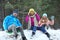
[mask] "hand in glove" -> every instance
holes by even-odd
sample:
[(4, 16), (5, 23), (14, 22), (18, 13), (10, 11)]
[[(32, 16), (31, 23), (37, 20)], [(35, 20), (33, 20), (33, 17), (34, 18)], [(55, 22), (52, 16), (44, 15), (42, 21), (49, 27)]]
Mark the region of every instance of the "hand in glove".
[(51, 16), (51, 20), (54, 20), (55, 17), (53, 16)]
[(8, 30), (5, 30), (5, 32), (8, 32)]

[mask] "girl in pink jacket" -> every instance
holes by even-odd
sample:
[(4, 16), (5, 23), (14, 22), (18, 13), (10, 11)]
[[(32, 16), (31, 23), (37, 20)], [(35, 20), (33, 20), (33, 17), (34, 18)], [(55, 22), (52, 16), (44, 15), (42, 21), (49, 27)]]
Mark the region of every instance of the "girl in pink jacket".
[(48, 38), (50, 38), (50, 34), (45, 30), (45, 26), (54, 25), (54, 16), (51, 17), (51, 21), (49, 20), (46, 13), (44, 13), (38, 24), (40, 25), (37, 27), (37, 29), (42, 31), (43, 33), (47, 35)]

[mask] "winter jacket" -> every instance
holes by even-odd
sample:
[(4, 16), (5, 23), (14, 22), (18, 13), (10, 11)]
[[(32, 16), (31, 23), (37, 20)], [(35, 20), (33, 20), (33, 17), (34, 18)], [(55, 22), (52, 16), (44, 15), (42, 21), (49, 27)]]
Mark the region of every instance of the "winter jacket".
[[(26, 16), (25, 21), (27, 24), (28, 22), (28, 27), (34, 26), (37, 26), (35, 24), (39, 25), (38, 24), (37, 22), (39, 22), (40, 18), (40, 17), (36, 12), (34, 17), (30, 17), (29, 15)], [(36, 20), (34, 20), (35, 17)], [(30, 20), (30, 24), (29, 22)], [(30, 28), (28, 28), (28, 29), (29, 29)]]
[(14, 16), (12, 14), (7, 16), (6, 16), (4, 20), (3, 21), (3, 26), (4, 30), (8, 30), (8, 27), (13, 24), (17, 27), (21, 27), (22, 25), (19, 20), (20, 19), (18, 19)]

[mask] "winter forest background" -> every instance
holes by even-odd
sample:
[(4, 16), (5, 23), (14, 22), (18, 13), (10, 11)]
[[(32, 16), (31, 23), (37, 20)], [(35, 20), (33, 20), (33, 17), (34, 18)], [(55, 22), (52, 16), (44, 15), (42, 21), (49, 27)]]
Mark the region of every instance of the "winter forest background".
[(50, 16), (54, 15), (55, 17), (55, 26), (54, 24), (53, 28), (56, 29), (60, 28), (60, 0), (0, 0), (0, 28), (4, 28), (2, 26), (3, 19), (9, 14), (11, 14), (12, 10), (18, 8), (19, 10), (19, 16), (17, 17), (21, 20), (21, 24), (22, 23), (24, 28), (27, 28), (27, 24), (25, 23), (24, 19), (30, 8), (34, 8), (36, 12), (38, 12), (41, 17), (42, 15), (45, 11), (48, 15), (48, 16), (50, 20)]

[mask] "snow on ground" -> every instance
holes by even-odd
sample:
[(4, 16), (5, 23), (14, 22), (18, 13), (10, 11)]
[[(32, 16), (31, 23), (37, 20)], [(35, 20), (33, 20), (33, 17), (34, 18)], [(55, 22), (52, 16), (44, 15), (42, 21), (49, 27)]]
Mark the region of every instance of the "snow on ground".
[[(40, 31), (37, 30), (36, 33), (32, 38), (32, 39), (31, 38), (31, 32), (33, 31), (29, 30), (24, 30), (25, 35), (28, 40), (44, 40), (49, 40), (47, 36)], [(55, 40), (60, 40), (60, 30), (57, 30), (49, 29), (47, 30), (51, 36), (52, 39)], [(6, 32), (2, 31), (0, 31), (0, 40), (15, 40), (15, 38), (10, 38)], [(17, 38), (17, 40), (18, 40), (18, 39)]]

